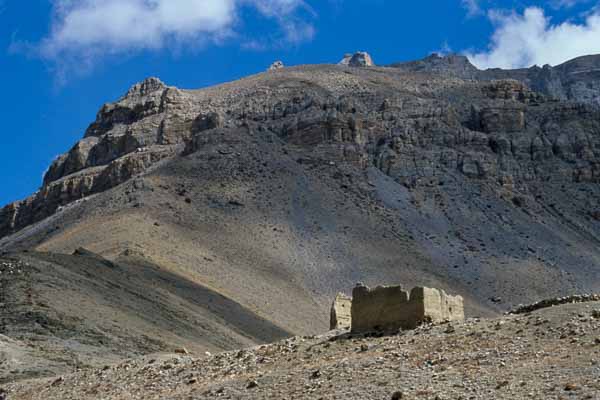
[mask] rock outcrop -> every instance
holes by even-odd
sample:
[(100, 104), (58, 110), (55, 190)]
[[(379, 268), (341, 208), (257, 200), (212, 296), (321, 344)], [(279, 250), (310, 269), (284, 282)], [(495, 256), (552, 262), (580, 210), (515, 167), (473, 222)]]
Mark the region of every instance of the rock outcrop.
[[(174, 88), (169, 88), (156, 78), (150, 78), (131, 87), (125, 96), (116, 102), (104, 105), (99, 112), (96, 119), (88, 128), (83, 139), (77, 143), (66, 153), (56, 158), (44, 175), (42, 187), (31, 197), (7, 206), (0, 210), (0, 237), (13, 232), (53, 214), (61, 207), (91, 195), (111, 188), (145, 171), (157, 162), (173, 156), (181, 151), (185, 139), (191, 137), (195, 120), (191, 115), (186, 114), (189, 110), (181, 109), (181, 92)], [(215, 117), (211, 116), (205, 125), (212, 126)], [(200, 131), (206, 127), (198, 123)]]
[(343, 329), (351, 329), (351, 311), (352, 299), (349, 297), (341, 293), (339, 293), (334, 300), (331, 308), (330, 321), (330, 330)]
[(375, 65), (369, 53), (365, 52), (357, 52), (353, 54), (345, 54), (343, 59), (339, 63), (339, 65), (343, 65), (353, 67), (371, 67)]
[(351, 58), (352, 60), (353, 54), (351, 53), (345, 53), (341, 61), (337, 64), (347, 66), (349, 65)]
[(400, 329), (413, 329), (424, 322), (437, 323), (452, 321), (462, 321), (465, 317), (462, 296), (449, 296), (442, 290), (420, 287), (413, 288), (410, 293), (403, 291), (400, 286), (385, 287), (381, 286), (371, 289), (359, 283), (354, 289), (351, 310), (351, 331), (356, 333), (378, 331), (396, 331)]
[(268, 67), (268, 71), (274, 71), (282, 69), (286, 66), (284, 64), (282, 61), (278, 60), (271, 64), (269, 68)]
[(445, 56), (434, 53), (421, 60), (393, 64), (390, 66), (405, 71), (436, 74), (444, 76), (452, 76), (463, 79), (477, 79), (481, 71), (472, 64), (467, 57), (456, 54), (450, 54)]

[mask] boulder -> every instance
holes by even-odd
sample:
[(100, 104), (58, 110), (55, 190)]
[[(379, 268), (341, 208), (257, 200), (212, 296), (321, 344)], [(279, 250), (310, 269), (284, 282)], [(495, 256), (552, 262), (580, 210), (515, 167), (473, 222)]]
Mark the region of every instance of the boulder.
[(339, 63), (339, 65), (344, 65), (354, 67), (371, 67), (375, 65), (369, 53), (365, 52), (356, 52), (354, 55), (346, 54), (343, 59)]

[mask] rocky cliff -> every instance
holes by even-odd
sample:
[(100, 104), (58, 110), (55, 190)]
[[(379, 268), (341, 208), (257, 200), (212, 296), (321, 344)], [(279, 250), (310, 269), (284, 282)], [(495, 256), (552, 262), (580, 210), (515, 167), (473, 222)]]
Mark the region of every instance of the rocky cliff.
[(78, 142), (66, 153), (56, 158), (44, 175), (42, 188), (31, 197), (4, 207), (0, 212), (0, 235), (11, 233), (51, 215), (61, 207), (96, 193), (109, 189), (146, 170), (157, 162), (175, 155), (181, 151), (184, 142), (191, 137), (193, 129), (201, 128), (202, 118), (187, 109), (185, 96), (177, 88), (169, 88), (156, 78), (150, 78), (135, 85), (118, 102), (106, 104), (99, 111), (96, 119), (88, 128), (83, 139)]
[[(440, 57), (433, 55), (424, 60), (373, 71), (372, 75), (378, 77), (377, 86), (368, 88), (356, 87), (354, 71), (343, 66), (326, 72), (331, 76), (326, 87), (298, 82), (291, 73), (288, 87), (280, 81), (287, 78), (276, 73), (264, 82), (267, 86), (244, 87), (238, 97), (232, 85), (225, 85), (217, 98), (209, 99), (200, 92), (181, 91), (152, 78), (134, 86), (117, 102), (104, 105), (82, 139), (69, 151), (56, 159), (45, 174), (42, 188), (30, 198), (7, 206), (0, 211), (0, 235), (4, 236), (51, 215), (61, 206), (113, 187), (142, 172), (161, 160), (178, 155), (186, 146), (189, 153), (211, 138), (200, 133), (222, 127), (228, 129), (252, 123), (272, 132), (290, 144), (308, 146), (309, 156), (329, 161), (349, 161), (362, 168), (372, 165), (408, 187), (425, 182), (442, 181), (445, 174), (457, 171), (472, 179), (486, 179), (510, 186), (529, 181), (599, 182), (600, 176), (598, 157), (599, 110), (593, 106), (600, 98), (593, 79), (598, 73), (595, 66), (600, 58), (584, 57), (557, 67), (514, 71), (489, 70), (480, 72), (461, 56)], [(396, 93), (386, 80), (400, 82), (405, 92)], [(439, 79), (421, 82), (429, 74), (439, 75)], [(574, 99), (580, 102), (563, 103), (559, 99)], [(511, 76), (518, 79), (502, 80), (491, 79)], [(550, 81), (541, 76), (554, 76)], [(317, 66), (314, 74), (322, 74)]]

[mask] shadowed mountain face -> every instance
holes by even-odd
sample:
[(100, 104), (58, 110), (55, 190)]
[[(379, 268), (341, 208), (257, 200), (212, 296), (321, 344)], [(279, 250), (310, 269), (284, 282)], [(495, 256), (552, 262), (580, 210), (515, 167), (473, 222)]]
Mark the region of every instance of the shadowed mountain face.
[(193, 352), (213, 351), (225, 348), (247, 347), (255, 343), (267, 343), (287, 337), (290, 333), (259, 317), (254, 313), (222, 295), (161, 268), (142, 258), (133, 255), (121, 256), (114, 262), (80, 250), (75, 256), (44, 253), (31, 253), (0, 259), (0, 362), (0, 384), (13, 380), (65, 373), (74, 369), (113, 363), (121, 359), (161, 351), (172, 352), (185, 348)]
[[(521, 303), (569, 293), (600, 290), (600, 109), (585, 98), (584, 104), (533, 91), (518, 80), (475, 79), (467, 74), (501, 73), (475, 70), (459, 60), (427, 60), (394, 68), (357, 68), (325, 65), (284, 68), (215, 87), (193, 91), (168, 87), (154, 77), (134, 86), (119, 102), (104, 105), (81, 141), (52, 164), (39, 191), (30, 198), (0, 210), (0, 248), (14, 253), (28, 249), (68, 255), (81, 246), (135, 273), (138, 265), (122, 257), (145, 261), (138, 271), (160, 271), (186, 293), (176, 293), (187, 302), (196, 290), (202, 298), (186, 318), (202, 313), (209, 326), (226, 326), (216, 333), (191, 327), (189, 335), (200, 347), (237, 348), (243, 340), (258, 344), (278, 335), (312, 333), (327, 330), (328, 303), (336, 291), (348, 291), (357, 282), (432, 286), (465, 296), (468, 315), (489, 315)], [(152, 280), (139, 282), (135, 290), (154, 290)], [(55, 266), (78, 261), (50, 255)], [(445, 73), (445, 64), (457, 65), (460, 74)], [(206, 307), (211, 297), (219, 296), (221, 307)], [(94, 302), (84, 294), (80, 301), (88, 305)]]

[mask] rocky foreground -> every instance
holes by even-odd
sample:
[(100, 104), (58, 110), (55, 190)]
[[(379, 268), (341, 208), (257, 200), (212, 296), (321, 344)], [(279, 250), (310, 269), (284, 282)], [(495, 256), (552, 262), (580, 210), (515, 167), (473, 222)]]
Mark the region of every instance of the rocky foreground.
[(416, 330), (383, 337), (354, 336), (338, 331), (315, 337), (295, 337), (274, 344), (213, 355), (176, 354), (153, 355), (94, 370), (84, 370), (68, 376), (10, 384), (3, 389), (5, 399), (213, 399), (547, 399), (600, 399), (600, 302), (588, 302), (547, 308), (531, 313), (504, 316), (496, 319), (471, 319), (465, 322), (433, 326), (423, 326)]

